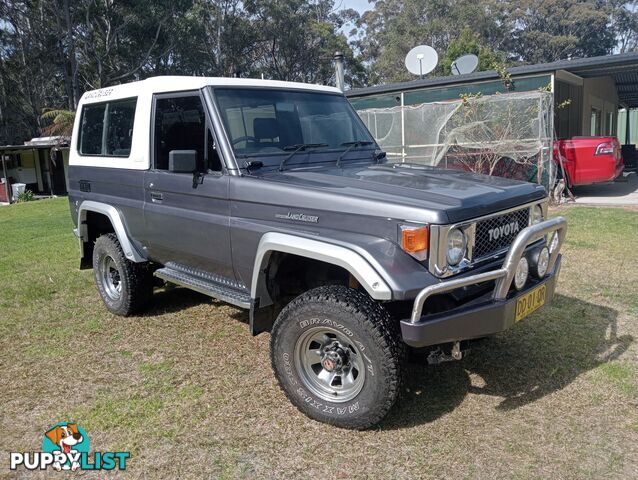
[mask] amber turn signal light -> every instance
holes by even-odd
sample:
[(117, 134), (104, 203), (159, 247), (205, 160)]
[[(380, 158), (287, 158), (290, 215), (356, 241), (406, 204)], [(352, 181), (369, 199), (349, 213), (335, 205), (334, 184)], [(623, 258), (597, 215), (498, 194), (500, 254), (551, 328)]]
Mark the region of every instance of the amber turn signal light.
[(429, 231), (428, 227), (410, 228), (412, 227), (402, 227), (402, 249), (408, 253), (417, 253), (428, 249), (429, 243)]

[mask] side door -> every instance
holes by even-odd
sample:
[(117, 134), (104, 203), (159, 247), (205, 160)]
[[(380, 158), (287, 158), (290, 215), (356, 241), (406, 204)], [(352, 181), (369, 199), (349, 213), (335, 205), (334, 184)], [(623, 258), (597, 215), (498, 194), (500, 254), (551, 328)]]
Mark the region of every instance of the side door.
[[(150, 259), (164, 264), (172, 262), (228, 277), (234, 278), (231, 258), (229, 220), (229, 177), (216, 148), (215, 135), (200, 92), (181, 92), (171, 94), (155, 95), (153, 100), (151, 133), (151, 167), (145, 176), (145, 197), (144, 216), (148, 240), (148, 254)], [(196, 152), (196, 167), (194, 172), (179, 173), (169, 161), (178, 152)]]

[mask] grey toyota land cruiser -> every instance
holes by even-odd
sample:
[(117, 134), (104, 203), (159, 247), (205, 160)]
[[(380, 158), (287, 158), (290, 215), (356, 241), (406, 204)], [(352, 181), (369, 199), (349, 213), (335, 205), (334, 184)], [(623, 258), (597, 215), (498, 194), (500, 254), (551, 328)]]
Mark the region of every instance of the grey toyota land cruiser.
[(399, 396), (407, 347), (428, 349), (430, 363), (462, 358), (467, 341), (503, 331), (552, 299), (561, 263), (560, 249), (566, 234), (566, 221), (560, 217), (547, 219), (547, 193), (541, 185), (393, 161), (384, 154), (341, 92), (331, 87), (261, 80), (184, 77), (160, 77), (85, 93), (78, 108), (70, 154), (70, 208), (80, 246), (82, 268), (93, 268), (98, 291), (107, 309), (118, 315), (132, 315), (146, 307), (158, 282), (171, 282), (248, 310), (251, 333), (270, 332), (271, 361), (275, 376), (291, 402), (310, 418), (348, 428), (369, 428), (383, 419)]

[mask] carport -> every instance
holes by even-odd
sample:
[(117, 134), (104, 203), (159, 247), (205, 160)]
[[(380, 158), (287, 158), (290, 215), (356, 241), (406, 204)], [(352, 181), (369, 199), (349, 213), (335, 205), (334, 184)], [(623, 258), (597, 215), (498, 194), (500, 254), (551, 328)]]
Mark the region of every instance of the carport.
[[(636, 167), (636, 138), (635, 133), (638, 120), (638, 63), (638, 52), (624, 54), (563, 61), (554, 63), (555, 68), (559, 69), (556, 73), (555, 93), (557, 103), (562, 102), (565, 95), (560, 92), (561, 84), (578, 85), (582, 86), (583, 116), (583, 127), (580, 135), (615, 135), (623, 142), (623, 154), (627, 167)], [(558, 121), (562, 115), (559, 110), (556, 115)], [(616, 102), (617, 108), (610, 107)], [(589, 119), (589, 131), (586, 127)], [(553, 64), (546, 64), (547, 68)]]

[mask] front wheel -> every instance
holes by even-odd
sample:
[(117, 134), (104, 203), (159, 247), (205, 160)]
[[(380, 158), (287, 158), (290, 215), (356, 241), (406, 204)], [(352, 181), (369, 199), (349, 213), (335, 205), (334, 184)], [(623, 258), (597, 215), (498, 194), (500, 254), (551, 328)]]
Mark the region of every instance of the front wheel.
[(383, 307), (363, 293), (341, 286), (328, 286), (314, 289), (302, 294), (285, 307), (274, 324), (271, 339), (271, 363), (280, 385), (291, 402), (303, 413), (316, 420), (345, 428), (365, 429), (375, 425), (384, 418), (395, 402), (400, 390), (404, 357), (404, 349), (398, 333), (398, 328)]

